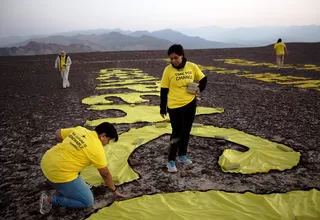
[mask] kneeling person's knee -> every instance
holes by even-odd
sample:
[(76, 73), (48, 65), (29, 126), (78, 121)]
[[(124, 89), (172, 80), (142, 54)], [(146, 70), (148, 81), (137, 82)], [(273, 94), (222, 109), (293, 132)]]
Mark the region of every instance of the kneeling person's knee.
[(85, 198), (83, 202), (85, 206), (85, 208), (91, 207), (93, 205), (94, 201), (94, 197), (92, 193), (90, 194), (88, 194)]

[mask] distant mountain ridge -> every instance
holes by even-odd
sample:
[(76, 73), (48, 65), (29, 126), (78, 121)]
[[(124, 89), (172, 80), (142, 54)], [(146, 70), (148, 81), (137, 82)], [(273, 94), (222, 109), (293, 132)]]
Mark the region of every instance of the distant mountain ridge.
[[(112, 43), (118, 44), (122, 42), (126, 45), (131, 42), (137, 42), (142, 36), (146, 40), (147, 35), (150, 42), (150, 37), (157, 38), (158, 42), (162, 41), (165, 40), (170, 42), (170, 44), (175, 43), (179, 43), (183, 45), (186, 49), (197, 49), (212, 48), (235, 47), (240, 45), (229, 43), (225, 43), (209, 41), (198, 37), (191, 37), (169, 29), (164, 30), (158, 31), (153, 32), (143, 31), (132, 32), (126, 35), (119, 32), (111, 32), (99, 35), (91, 34), (93, 35), (88, 35), (78, 34), (73, 36), (55, 35), (50, 36), (42, 38), (30, 39), (33, 41), (44, 43), (54, 43), (63, 45), (67, 45), (72, 43), (88, 45), (89, 46), (96, 50), (113, 50), (114, 47), (109, 44)], [(30, 41), (27, 40), (14, 45), (15, 46), (22, 46), (28, 43)], [(150, 49), (161, 49), (157, 47), (155, 47)], [(126, 47), (125, 45), (122, 47)], [(123, 41), (126, 40), (126, 42)]]
[(111, 32), (116, 32), (124, 34), (129, 34), (133, 32), (131, 31), (126, 31), (119, 29), (95, 29), (93, 30), (84, 30), (72, 31), (56, 33), (51, 34), (47, 35), (40, 35), (20, 36), (12, 36), (8, 37), (0, 38), (0, 47), (8, 47), (17, 46), (21, 46), (21, 42), (27, 42), (38, 39), (42, 38), (46, 38), (52, 36), (66, 36), (83, 35), (98, 35), (107, 34)]
[(67, 46), (66, 46), (55, 44), (50, 43), (50, 44), (39, 43), (34, 41), (30, 41), (27, 45), (18, 47), (14, 47), (0, 48), (0, 56), (8, 56), (27, 55), (54, 54), (58, 54), (61, 50), (65, 50), (69, 52), (67, 53), (93, 52), (92, 48), (89, 47), (81, 44), (71, 44)]
[[(178, 43), (183, 45), (185, 49), (200, 49), (221, 48), (266, 46), (275, 43), (278, 38), (282, 38), (284, 42), (320, 42), (320, 26), (312, 25), (308, 26), (270, 27), (242, 28), (224, 28), (217, 26), (211, 26), (198, 28), (180, 29), (178, 31), (170, 29), (165, 29), (151, 32), (144, 30), (134, 31), (118, 29), (101, 29), (73, 31), (47, 36), (27, 36), (0, 38), (0, 47), (6, 46), (6, 48), (1, 48), (2, 54), (9, 54), (13, 55), (17, 53), (30, 54), (47, 54), (51, 51), (55, 53), (55, 48), (67, 48), (71, 51), (79, 52), (98, 51), (106, 51), (145, 50), (165, 50), (174, 43)], [(42, 44), (42, 49), (38, 49), (36, 45), (34, 50), (29, 48), (30, 41), (33, 46), (36, 42)], [(28, 44), (28, 48), (23, 48)]]
[(51, 54), (59, 53), (59, 51), (64, 50), (70, 53), (90, 52), (97, 51), (115, 51), (150, 50), (160, 50), (167, 49), (172, 43), (166, 40), (160, 39), (155, 38), (151, 36), (132, 37), (132, 36), (125, 35), (115, 32), (110, 33), (101, 35), (78, 35), (69, 37), (63, 36), (49, 36), (51, 37), (37, 39), (37, 41), (33, 40), (23, 42), (14, 47), (0, 48), (0, 56), (30, 55)]
[(182, 44), (183, 45), (185, 49), (203, 49), (218, 48), (237, 47), (242, 46), (234, 43), (225, 43), (214, 41), (209, 41), (205, 39), (198, 37), (191, 37), (171, 29), (165, 29), (163, 30), (151, 32), (145, 31), (140, 31), (134, 32), (129, 35), (134, 36), (138, 36), (147, 35), (155, 37), (160, 39), (164, 39), (174, 43)]
[[(72, 36), (55, 35), (23, 41), (14, 45), (11, 49), (5, 48), (1, 50), (3, 54), (13, 55), (18, 54), (24, 55), (39, 54), (44, 54), (51, 53), (48, 51), (56, 51), (52, 47), (53, 44), (60, 48), (67, 47), (70, 45), (80, 45), (88, 51), (121, 51), (144, 50), (167, 50), (169, 46), (175, 43), (179, 43), (183, 45), (185, 49), (197, 49), (216, 48), (235, 47), (239, 45), (229, 43), (228, 44), (210, 41), (197, 37), (191, 37), (169, 29), (164, 29), (166, 30), (151, 32), (144, 31), (136, 32), (131, 32), (127, 35), (116, 32), (112, 32), (99, 35), (92, 34), (88, 35), (79, 34)], [(40, 50), (38, 49), (32, 50), (24, 48), (27, 45), (30, 49), (30, 41), (33, 44), (37, 43), (41, 44), (44, 49)], [(64, 49), (70, 52), (87, 52), (81, 50), (77, 51), (73, 50), (71, 46), (71, 51)], [(51, 45), (51, 49), (47, 48)], [(37, 48), (39, 45), (35, 45)]]
[[(171, 42), (162, 39), (158, 39), (151, 36), (146, 36), (134, 37), (116, 32), (110, 32), (110, 33), (99, 35), (84, 35), (80, 34), (73, 36), (69, 36), (55, 35), (43, 38), (33, 39), (31, 41), (47, 44), (53, 43), (66, 46), (72, 44), (80, 44), (88, 46), (95, 51), (104, 51), (127, 50), (153, 50), (162, 49), (169, 46)], [(28, 43), (29, 40), (16, 44), (16, 46), (22, 46)]]
[[(235, 46), (264, 46), (275, 42), (278, 38), (282, 38), (286, 42), (320, 42), (320, 25), (307, 25), (305, 26), (290, 26), (280, 27), (276, 26), (272, 27), (232, 28), (225, 28), (218, 26), (209, 26), (193, 28), (183, 28), (174, 30), (166, 29), (152, 32), (141, 30), (137, 31), (123, 30), (118, 28), (114, 29), (100, 29), (84, 30), (72, 31), (40, 36), (13, 36), (0, 39), (0, 47), (17, 46), (23, 46), (15, 44), (23, 42), (26, 44), (32, 40), (36, 41), (41, 38), (45, 38), (58, 35), (68, 37), (79, 35), (102, 35), (115, 32), (135, 37), (147, 35), (172, 41), (176, 41), (168, 37), (171, 35), (169, 30), (178, 32), (189, 37), (199, 37), (204, 40), (232, 44)], [(168, 33), (169, 35), (164, 35), (160, 33)]]

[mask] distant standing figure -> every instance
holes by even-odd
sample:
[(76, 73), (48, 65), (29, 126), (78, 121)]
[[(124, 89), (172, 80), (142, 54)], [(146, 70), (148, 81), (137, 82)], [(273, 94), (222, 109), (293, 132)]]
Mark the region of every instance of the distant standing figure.
[(56, 59), (55, 64), (55, 68), (58, 69), (59, 72), (63, 80), (63, 88), (65, 88), (70, 87), (70, 83), (68, 79), (70, 68), (70, 67), (72, 63), (70, 56), (67, 55), (65, 51), (61, 51), (59, 55)]
[(170, 143), (167, 167), (169, 172), (177, 172), (175, 161), (178, 153), (178, 161), (179, 161), (186, 165), (190, 165), (193, 162), (186, 156), (190, 133), (196, 112), (196, 95), (204, 90), (207, 82), (207, 78), (199, 68), (197, 64), (190, 62), (186, 60), (183, 47), (181, 45), (175, 44), (170, 47), (167, 53), (171, 60), (171, 64), (167, 66), (164, 70), (161, 82), (160, 105), (160, 114), (164, 119), (167, 112), (169, 113), (170, 121), (172, 128), (172, 133), (170, 139)]
[(288, 52), (286, 46), (282, 41), (282, 39), (278, 39), (277, 43), (274, 46), (274, 48), (276, 56), (276, 61), (278, 68), (278, 70), (283, 67), (284, 61), (284, 56), (288, 54)]

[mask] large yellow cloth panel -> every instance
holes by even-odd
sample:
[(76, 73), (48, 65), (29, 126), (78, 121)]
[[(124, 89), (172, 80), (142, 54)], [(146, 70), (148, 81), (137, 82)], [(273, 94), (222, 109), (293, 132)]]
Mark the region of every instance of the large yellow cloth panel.
[(205, 192), (193, 191), (187, 191), (174, 193), (150, 195), (146, 195), (125, 201), (115, 202), (110, 206), (102, 209), (88, 218), (88, 220), (100, 220), (104, 219), (113, 220), (143, 220), (147, 219), (158, 220), (207, 220), (211, 219), (218, 220), (290, 220), (300, 219), (303, 220), (320, 219), (320, 192), (314, 189), (307, 191), (293, 191), (283, 194), (268, 194), (262, 195), (249, 192), (243, 193), (233, 193), (213, 190)]
[[(106, 86), (119, 85), (136, 84), (141, 83), (139, 84), (143, 83), (147, 84), (154, 83), (156, 78), (152, 78), (154, 79), (131, 79), (123, 80), (119, 80), (115, 82), (108, 82), (108, 80), (105, 81), (105, 83), (101, 83), (97, 85), (100, 87)], [(104, 82), (103, 80), (102, 82)]]
[(320, 90), (320, 80), (304, 80), (306, 81), (301, 81), (285, 82), (278, 82), (278, 84), (284, 84), (295, 85), (296, 87), (303, 88), (319, 88)]
[(114, 73), (118, 74), (130, 72), (134, 72), (141, 73), (142, 71), (142, 70), (135, 68), (107, 68), (109, 69), (104, 69), (100, 70), (101, 75), (102, 74), (107, 73)]
[[(312, 80), (309, 78), (294, 76), (281, 76), (280, 74), (270, 73), (263, 73), (259, 74), (248, 74), (238, 75), (236, 76), (242, 77), (251, 78), (266, 82), (274, 82), (278, 84), (285, 85), (293, 85), (297, 87), (302, 88), (319, 89), (320, 87), (320, 80)], [(298, 80), (299, 81), (294, 81), (294, 80)]]
[[(227, 64), (231, 64), (241, 66), (262, 66), (274, 68), (278, 68), (276, 64), (268, 63), (262, 62), (264, 63), (258, 63), (254, 61), (250, 61), (241, 59), (212, 59), (215, 61), (222, 61)], [(287, 64), (282, 68), (292, 68), (300, 70), (311, 70), (320, 71), (320, 67), (313, 64), (303, 64), (291, 65)]]
[(159, 91), (160, 93), (160, 89), (157, 83), (153, 84), (155, 85), (149, 84), (150, 85), (144, 84), (126, 85), (116, 86), (100, 87), (96, 87), (97, 90), (101, 90), (116, 89), (128, 89), (141, 92), (150, 92)]
[[(120, 185), (126, 182), (130, 182), (134, 180), (139, 178), (138, 174), (134, 172), (128, 163), (128, 159), (132, 152), (138, 147), (150, 141), (159, 137), (164, 134), (171, 132), (171, 127), (159, 128), (155, 126), (146, 126), (141, 128), (135, 129), (131, 129), (127, 132), (120, 135), (118, 142), (111, 143), (105, 147), (105, 153), (108, 166), (113, 178), (114, 184)], [(103, 180), (100, 175), (98, 171), (92, 166), (86, 168), (80, 173), (84, 180), (94, 186), (98, 186), (104, 184)]]
[[(142, 80), (160, 80), (157, 78), (146, 75), (142, 75), (142, 74), (138, 76), (136, 75), (132, 75), (128, 74), (125, 76), (112, 75), (108, 74), (107, 76), (101, 76), (96, 78), (102, 82), (108, 82), (119, 81), (125, 79), (129, 80), (127, 79), (133, 80), (131, 79)], [(120, 78), (118, 79), (109, 79), (111, 78)]]
[[(220, 128), (212, 126), (201, 126), (194, 124), (190, 135), (211, 138), (222, 138), (229, 141), (250, 148), (245, 152), (240, 152), (235, 150), (227, 149), (221, 155), (218, 162), (224, 172), (231, 172), (247, 174), (262, 172), (267, 172), (272, 169), (275, 170), (282, 170), (289, 169), (298, 164), (300, 157), (300, 153), (294, 151), (290, 148), (284, 145), (280, 144), (255, 136), (234, 129)], [(110, 171), (116, 184), (121, 184), (135, 180), (139, 177), (131, 168), (127, 162), (130, 155), (136, 148), (165, 134), (171, 134), (171, 126), (167, 122), (167, 126), (159, 127), (155, 125), (142, 127), (137, 129), (131, 129), (119, 136), (119, 141), (115, 143), (111, 143), (105, 147), (105, 151), (106, 157)], [(103, 181), (97, 170), (91, 166), (84, 169), (81, 174), (85, 181), (95, 186), (103, 184)]]
[(245, 152), (241, 152), (230, 149), (226, 149), (219, 158), (218, 162), (224, 172), (233, 172), (247, 174), (262, 172), (267, 172), (272, 169), (281, 170), (289, 169), (298, 164), (300, 157), (300, 153), (294, 151), (290, 148), (284, 145), (280, 144), (252, 135), (243, 132), (235, 129), (220, 128), (212, 126), (205, 126), (201, 127), (197, 127), (193, 128), (191, 134), (195, 136), (208, 137), (222, 137), (229, 141), (249, 148), (249, 150)]
[[(159, 110), (159, 106), (133, 105), (134, 106), (128, 105), (93, 105), (87, 109), (90, 110), (120, 110), (126, 113), (126, 116), (117, 118), (107, 118), (92, 120), (87, 120), (85, 124), (87, 126), (96, 126), (103, 122), (107, 122), (115, 124), (127, 123), (146, 122), (157, 122), (164, 121), (160, 114)], [(219, 108), (201, 107), (197, 107), (196, 115), (207, 114), (219, 113), (223, 113), (224, 111), (223, 109)], [(168, 114), (167, 115), (169, 118)]]
[(152, 96), (160, 96), (160, 93), (158, 92), (153, 93), (147, 92), (149, 93), (127, 93), (113, 94), (101, 95), (88, 97), (83, 99), (82, 102), (84, 104), (92, 105), (101, 104), (110, 104), (114, 102), (112, 101), (106, 100), (107, 97), (118, 97), (122, 99), (124, 101), (131, 104), (136, 103), (148, 102), (151, 100), (144, 99), (140, 97), (143, 96), (147, 96), (145, 95)]
[(273, 73), (261, 73), (257, 74), (248, 74), (238, 75), (236, 76), (243, 77), (256, 79), (267, 82), (273, 82), (284, 81), (295, 82), (291, 80), (308, 80), (309, 78), (302, 77), (296, 76), (283, 76), (279, 74)]

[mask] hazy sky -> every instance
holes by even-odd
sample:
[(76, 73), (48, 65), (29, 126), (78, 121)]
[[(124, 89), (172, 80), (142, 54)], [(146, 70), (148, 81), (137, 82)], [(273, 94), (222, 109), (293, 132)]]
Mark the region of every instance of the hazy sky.
[(48, 34), (66, 31), (103, 28), (119, 28), (127, 30), (157, 30), (167, 28), (175, 29), (216, 25), (224, 27), (244, 27), (267, 26), (310, 25), (320, 25), (320, 0), (170, 0), (82, 0), (0, 0), (0, 37), (18, 35)]

